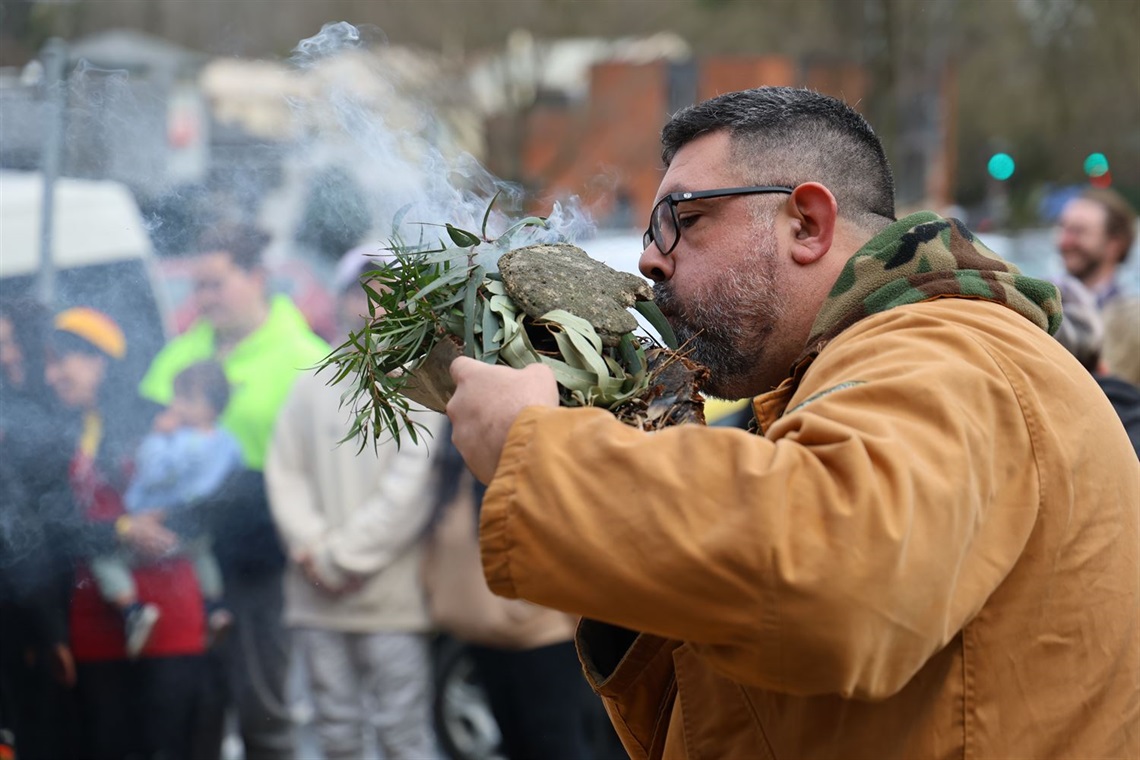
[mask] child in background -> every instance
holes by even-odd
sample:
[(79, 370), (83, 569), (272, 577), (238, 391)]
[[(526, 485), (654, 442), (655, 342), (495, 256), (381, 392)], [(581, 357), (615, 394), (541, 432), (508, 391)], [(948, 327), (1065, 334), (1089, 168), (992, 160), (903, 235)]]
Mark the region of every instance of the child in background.
[[(202, 361), (186, 367), (173, 381), (174, 396), (169, 408), (156, 418), (153, 432), (142, 441), (135, 459), (135, 473), (123, 499), (128, 514), (176, 511), (216, 491), (230, 474), (242, 466), (241, 450), (235, 438), (216, 423), (228, 403), (230, 388), (221, 366), (214, 361)], [(142, 652), (159, 617), (158, 606), (140, 603), (130, 569), (131, 557), (125, 550), (93, 558), (91, 565), (93, 574), (103, 597), (118, 608), (124, 616), (127, 655), (133, 658)], [(222, 582), (220, 569), (211, 549), (209, 535), (203, 534), (187, 542), (181, 550), (191, 556), (207, 611), (207, 620), (211, 641), (215, 640), (234, 623), (232, 614), (221, 605)]]

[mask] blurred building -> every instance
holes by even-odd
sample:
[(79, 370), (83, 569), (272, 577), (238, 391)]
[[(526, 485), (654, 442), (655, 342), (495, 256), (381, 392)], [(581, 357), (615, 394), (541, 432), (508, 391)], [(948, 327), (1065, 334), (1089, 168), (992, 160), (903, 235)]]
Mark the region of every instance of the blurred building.
[[(538, 197), (537, 208), (547, 207), (553, 198), (579, 194), (602, 226), (617, 228), (639, 227), (648, 215), (663, 172), (658, 134), (670, 115), (682, 107), (720, 93), (766, 85), (806, 87), (832, 95), (861, 109), (871, 85), (867, 71), (849, 61), (816, 57), (799, 59), (778, 55), (695, 56), (681, 39), (671, 34), (631, 40), (568, 40), (538, 44), (524, 35), (513, 37), (502, 56), (483, 63), (473, 74), (473, 87), (488, 111), (488, 167), (500, 175), (520, 182)], [(901, 158), (895, 166), (900, 206), (929, 205), (939, 209), (951, 201), (955, 135), (947, 126), (953, 108), (952, 81), (948, 77), (944, 86), (926, 94), (900, 128)]]
[(60, 171), (65, 176), (120, 180), (144, 195), (156, 194), (173, 185), (202, 181), (206, 168), (206, 147), (209, 139), (208, 118), (194, 82), (205, 56), (169, 42), (134, 31), (114, 30), (78, 40), (63, 49), (62, 81), (54, 81), (38, 59), (19, 69), (8, 69), (0, 81), (0, 163), (4, 168), (31, 169), (41, 166), (45, 135), (53, 134), (48, 121), (53, 118), (52, 99), (57, 98), (62, 110)]
[[(488, 122), (488, 167), (495, 172), (517, 181), (540, 196), (539, 207), (560, 196), (581, 196), (602, 227), (633, 228), (648, 217), (662, 173), (658, 134), (672, 112), (718, 93), (770, 84), (814, 88), (857, 105), (867, 85), (862, 68), (840, 62), (799, 62), (783, 56), (694, 57), (683, 41), (672, 34), (614, 42), (597, 40), (553, 42), (543, 51), (527, 40), (512, 40), (505, 57), (485, 65), (473, 75), (485, 106), (492, 106)], [(496, 102), (485, 93), (500, 96)]]

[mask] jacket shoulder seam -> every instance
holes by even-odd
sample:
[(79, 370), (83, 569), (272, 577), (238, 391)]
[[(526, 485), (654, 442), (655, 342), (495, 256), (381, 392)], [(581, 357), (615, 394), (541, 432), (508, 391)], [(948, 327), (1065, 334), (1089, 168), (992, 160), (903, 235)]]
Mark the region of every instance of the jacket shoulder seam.
[(1041, 448), (1039, 425), (1035, 415), (1025, 402), (1023, 392), (1018, 383), (1007, 370), (1003, 362), (988, 346), (970, 333), (967, 337), (979, 347), (991, 359), (1002, 374), (1015, 398), (1028, 434), (1038, 491), (1037, 507), (1039, 515), (1045, 504), (1045, 487), (1039, 455)]
[[(977, 345), (990, 359), (1002, 374), (1015, 398), (1028, 434), (1038, 491), (1037, 510), (1038, 516), (1044, 507), (1045, 499), (1045, 488), (1038, 453), (1040, 446), (1036, 419), (1024, 401), (1022, 390), (1008, 371), (1000, 358), (982, 341), (972, 334), (967, 334), (967, 338)], [(973, 741), (970, 718), (976, 706), (973, 702), (974, 677), (970, 653), (971, 621), (961, 630), (963, 662), (963, 745), (962, 754), (963, 760), (968, 760), (972, 755)]]

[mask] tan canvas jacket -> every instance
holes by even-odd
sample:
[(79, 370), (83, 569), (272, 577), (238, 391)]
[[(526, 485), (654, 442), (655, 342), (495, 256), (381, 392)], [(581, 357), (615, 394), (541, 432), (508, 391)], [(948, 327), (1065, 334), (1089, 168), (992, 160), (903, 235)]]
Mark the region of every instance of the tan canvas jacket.
[(1140, 467), (1122, 427), (1094, 380), (1040, 327), (1000, 303), (958, 297), (904, 305), (864, 317), (829, 341), (799, 379), (754, 402), (763, 437), (737, 430), (678, 426), (646, 437), (599, 410), (527, 409), (513, 427), (483, 509), (480, 531), (484, 569), (492, 591), (585, 616), (577, 638), (585, 668), (633, 758), (925, 759), (1140, 757), (1140, 533)]

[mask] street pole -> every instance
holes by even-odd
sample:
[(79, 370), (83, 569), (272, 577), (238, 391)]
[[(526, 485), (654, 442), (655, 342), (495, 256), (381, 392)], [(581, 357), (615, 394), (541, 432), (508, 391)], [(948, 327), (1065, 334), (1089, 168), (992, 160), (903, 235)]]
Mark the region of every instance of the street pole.
[(66, 96), (64, 70), (67, 58), (66, 44), (60, 38), (50, 38), (41, 52), (44, 69), (44, 138), (41, 155), (42, 192), (40, 238), (40, 264), (37, 281), (37, 293), (41, 302), (50, 308), (54, 306), (55, 288), (55, 267), (53, 256), (54, 185), (60, 171)]

